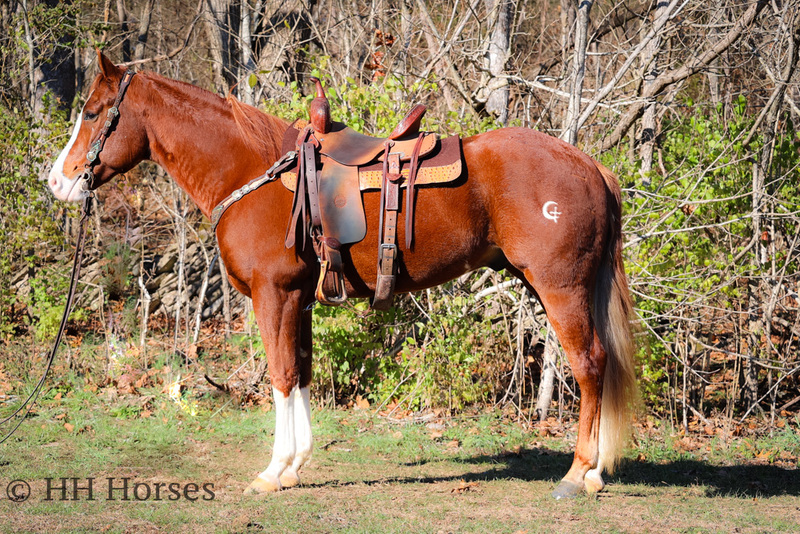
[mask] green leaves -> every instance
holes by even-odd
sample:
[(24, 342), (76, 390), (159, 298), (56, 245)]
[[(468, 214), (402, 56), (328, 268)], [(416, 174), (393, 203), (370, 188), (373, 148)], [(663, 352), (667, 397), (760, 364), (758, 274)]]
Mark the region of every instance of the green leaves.
[[(333, 76), (327, 67), (329, 60), (325, 55), (314, 58), (309, 76), (320, 78), (330, 103), (333, 120), (343, 122), (357, 131), (376, 136), (388, 135), (414, 104), (438, 97), (439, 86), (432, 74), (428, 79), (411, 82), (389, 75), (371, 83), (361, 82), (350, 77), (340, 78)], [(455, 112), (449, 112), (446, 117), (425, 116), (422, 129), (447, 134), (471, 135), (498, 127), (493, 119), (480, 119), (468, 114), (462, 116)], [(301, 89), (296, 82), (290, 82), (291, 97), (288, 102), (275, 100), (263, 102), (261, 107), (269, 113), (291, 120), (308, 117), (307, 107), (314, 95), (309, 86), (305, 88), (305, 96), (300, 96)]]
[[(19, 108), (13, 110), (0, 106), (0, 131), (5, 133), (0, 138), (0, 152), (5, 156), (0, 162), (0, 214), (0, 332), (13, 328), (11, 310), (20, 300), (12, 282), (27, 270), (38, 270), (43, 264), (42, 258), (63, 244), (63, 236), (58, 227), (56, 213), (63, 205), (53, 203), (46, 182), (39, 180), (39, 171), (54, 158), (60, 148), (55, 145), (66, 140), (60, 134), (69, 129), (62, 115), (54, 113), (50, 122), (46, 124), (40, 123)], [(37, 298), (40, 304), (33, 316), (47, 324), (52, 323), (52, 303), (48, 303), (47, 299)], [(54, 279), (63, 279), (63, 273), (52, 272)], [(53, 140), (43, 142), (42, 137), (49, 137), (52, 131)], [(49, 327), (45, 325), (43, 335), (47, 335)], [(41, 291), (53, 289), (48, 286)]]
[[(683, 372), (673, 356), (681, 350), (677, 346), (687, 335), (680, 328), (709, 328), (706, 321), (722, 321), (726, 328), (739, 319), (730, 315), (731, 308), (741, 304), (741, 288), (737, 281), (762, 277), (771, 269), (781, 270), (790, 259), (778, 247), (768, 263), (760, 264), (756, 255), (758, 247), (753, 245), (753, 165), (760, 157), (764, 141), (756, 134), (747, 147), (742, 143), (753, 127), (755, 116), (747, 113), (747, 99), (739, 95), (730, 106), (702, 106), (687, 99), (685, 112), (666, 115), (659, 138), (658, 168), (642, 177), (635, 160), (630, 161), (623, 150), (604, 155), (605, 162), (617, 170), (628, 189), (623, 196), (624, 230), (631, 245), (626, 248), (626, 268), (637, 296), (636, 309), (647, 325), (652, 339), (651, 350), (640, 355), (642, 388), (648, 401), (658, 408), (666, 399), (663, 379), (669, 368), (676, 374)], [(788, 127), (787, 132), (777, 138), (768, 177), (760, 194), (789, 213), (800, 203), (796, 170), (800, 164), (800, 142)], [(781, 219), (770, 214), (774, 227), (786, 235), (794, 233), (792, 225), (781, 228)], [(764, 205), (759, 208), (766, 218), (769, 207)], [(796, 266), (788, 265), (785, 272), (797, 272)]]

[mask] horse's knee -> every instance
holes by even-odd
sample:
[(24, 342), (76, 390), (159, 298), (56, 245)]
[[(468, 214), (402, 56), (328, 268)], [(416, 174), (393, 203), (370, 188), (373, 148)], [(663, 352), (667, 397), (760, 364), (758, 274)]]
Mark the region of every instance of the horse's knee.
[(270, 373), (270, 379), (273, 389), (274, 402), (278, 403), (277, 395), (281, 393), (285, 399), (291, 397), (293, 390), (299, 385), (299, 373), (293, 369), (282, 372), (278, 372)]

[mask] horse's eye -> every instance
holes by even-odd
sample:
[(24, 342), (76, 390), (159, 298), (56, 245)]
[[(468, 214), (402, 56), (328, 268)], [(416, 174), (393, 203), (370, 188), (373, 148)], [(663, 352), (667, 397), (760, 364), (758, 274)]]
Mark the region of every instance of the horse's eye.
[(83, 117), (85, 121), (92, 121), (96, 119), (98, 115), (96, 113), (88, 112), (90, 111), (85, 111), (84, 113), (84, 117)]

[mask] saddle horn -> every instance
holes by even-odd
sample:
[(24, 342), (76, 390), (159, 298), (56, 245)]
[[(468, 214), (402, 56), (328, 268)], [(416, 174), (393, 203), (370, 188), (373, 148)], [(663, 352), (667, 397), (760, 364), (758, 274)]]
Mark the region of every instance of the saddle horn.
[(329, 102), (319, 79), (311, 76), (310, 80), (314, 82), (316, 86), (316, 95), (308, 107), (310, 121), (315, 131), (324, 134), (328, 133), (331, 129), (331, 119)]

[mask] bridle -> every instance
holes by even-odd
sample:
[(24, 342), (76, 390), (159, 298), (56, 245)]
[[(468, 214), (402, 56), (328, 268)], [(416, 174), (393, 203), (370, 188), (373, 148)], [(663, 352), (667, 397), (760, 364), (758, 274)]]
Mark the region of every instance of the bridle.
[(135, 72), (127, 69), (124, 73), (118, 89), (118, 93), (112, 107), (108, 109), (106, 121), (98, 137), (90, 146), (86, 156), (87, 161), (84, 166), (84, 169), (78, 178), (84, 191), (94, 191), (99, 186), (95, 182), (94, 168), (98, 163), (98, 159), (110, 134), (111, 130), (119, 116), (119, 107)]
[(86, 223), (90, 218), (94, 190), (97, 186), (93, 169), (97, 165), (99, 155), (103, 148), (119, 115), (119, 106), (135, 73), (131, 70), (127, 70), (123, 75), (114, 104), (107, 112), (107, 119), (96, 141), (91, 144), (86, 156), (87, 162), (79, 178), (82, 182), (81, 187), (89, 193), (84, 200), (80, 222), (68, 293), (58, 332), (47, 360), (45, 370), (34, 389), (22, 404), (10, 415), (0, 421), (0, 426), (11, 420), (24, 410), (24, 413), (11, 431), (0, 440), (0, 445), (13, 435), (30, 412), (38, 397), (53, 363), (70, 315), (84, 252)]

